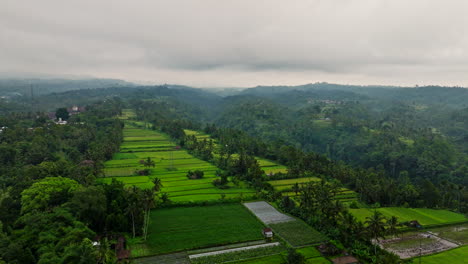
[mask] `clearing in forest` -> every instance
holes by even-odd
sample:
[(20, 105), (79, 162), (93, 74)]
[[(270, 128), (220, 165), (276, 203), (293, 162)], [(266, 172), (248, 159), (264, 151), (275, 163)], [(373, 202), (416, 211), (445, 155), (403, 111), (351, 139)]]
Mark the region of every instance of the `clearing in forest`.
[(385, 217), (389, 218), (393, 216), (398, 217), (399, 222), (404, 222), (409, 221), (416, 220), (424, 227), (432, 226), (442, 224), (449, 224), (462, 223), (468, 221), (468, 220), (464, 215), (456, 213), (446, 210), (419, 208), (386, 207), (385, 208), (369, 209), (365, 208), (355, 209), (349, 209), (350, 213), (351, 213), (359, 220), (363, 222), (366, 220), (366, 217), (371, 216), (373, 212), (373, 210), (377, 210), (382, 213)]
[[(230, 183), (228, 189), (218, 189), (212, 183), (216, 176), (217, 167), (205, 161), (199, 159), (191, 155), (185, 150), (180, 148), (164, 133), (142, 128), (131, 121), (125, 121), (124, 136), (124, 141), (121, 146), (120, 152), (115, 154), (112, 160), (106, 162), (104, 171), (105, 177), (98, 180), (102, 182), (109, 183), (114, 178), (125, 183), (127, 186), (136, 186), (142, 188), (153, 188), (152, 180), (157, 177), (161, 179), (162, 185), (161, 192), (169, 194), (169, 199), (174, 202), (188, 202), (214, 200), (222, 199), (221, 194), (226, 198), (247, 198), (253, 195), (254, 191), (243, 186), (242, 182), (238, 187)], [(187, 176), (189, 170), (192, 171), (198, 170), (203, 171), (204, 175), (201, 179), (189, 179)], [(155, 166), (146, 167), (141, 163), (149, 157), (153, 161)], [(148, 176), (141, 172), (146, 169), (149, 169)]]
[(132, 257), (146, 256), (184, 250), (222, 245), (228, 244), (262, 239), (263, 237), (261, 232), (264, 226), (244, 207), (240, 204), (226, 204), (221, 205), (198, 207), (178, 207), (154, 210), (151, 213), (151, 219), (146, 243), (137, 244), (131, 245)]

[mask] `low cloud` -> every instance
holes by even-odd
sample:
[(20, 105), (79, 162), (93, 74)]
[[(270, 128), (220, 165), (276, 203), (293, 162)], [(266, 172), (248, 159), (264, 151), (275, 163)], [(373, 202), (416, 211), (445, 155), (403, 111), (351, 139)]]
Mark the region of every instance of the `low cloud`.
[(286, 2), (277, 0), (259, 1), (244, 0), (232, 1), (207, 0), (203, 1), (187, 0), (160, 1), (146, 0), (125, 1), (121, 0), (37, 1), (4, 0), (0, 5), (0, 72), (40, 72), (50, 74), (80, 74), (164, 83), (178, 83), (199, 86), (250, 86), (260, 84), (294, 84), (319, 81), (364, 84), (439, 84), (468, 86), (468, 17), (465, 13), (468, 8), (468, 2), (463, 0), (438, 1), (434, 0), (319, 0)]

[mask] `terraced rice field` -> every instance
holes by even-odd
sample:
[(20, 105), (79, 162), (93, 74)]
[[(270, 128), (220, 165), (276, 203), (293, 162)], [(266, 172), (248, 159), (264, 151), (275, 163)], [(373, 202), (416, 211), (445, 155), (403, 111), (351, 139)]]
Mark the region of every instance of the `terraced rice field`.
[[(304, 184), (309, 182), (313, 182), (320, 181), (320, 179), (316, 177), (304, 177), (306, 178), (301, 178), (289, 179), (269, 181), (269, 183), (273, 186), (275, 190), (280, 191), (287, 195), (291, 197), (297, 196), (297, 194), (292, 191), (292, 186), (296, 183), (300, 184)], [(357, 193), (351, 190), (344, 188), (342, 188), (335, 198), (345, 203), (355, 201), (357, 200)]]
[[(264, 170), (267, 175), (278, 173), (285, 173), (288, 171), (287, 170), (286, 166), (281, 165), (272, 161), (263, 158), (257, 157), (255, 157), (259, 163), (260, 167)], [(207, 139), (207, 140), (211, 139), (210, 135), (206, 134), (205, 133), (193, 130), (186, 130), (188, 129), (184, 130), (184, 131), (186, 135), (193, 135), (199, 140)], [(236, 154), (231, 157), (236, 158)], [(215, 143), (216, 145), (216, 140)]]
[[(222, 194), (226, 198), (240, 198), (247, 199), (253, 195), (254, 191), (241, 185), (239, 186), (230, 185), (229, 189), (218, 189), (212, 183), (216, 176), (217, 167), (207, 162), (194, 157), (184, 150), (176, 147), (176, 144), (165, 134), (155, 131), (138, 127), (133, 121), (125, 121), (124, 136), (124, 142), (122, 143), (120, 152), (115, 154), (112, 160), (106, 162), (104, 170), (105, 177), (97, 180), (108, 183), (114, 178), (125, 183), (127, 186), (136, 186), (142, 188), (153, 188), (152, 180), (157, 177), (161, 179), (162, 185), (161, 192), (169, 194), (169, 199), (173, 202), (192, 202), (199, 201), (216, 200), (220, 199)], [(155, 168), (149, 168), (151, 172), (148, 176), (140, 176), (135, 173), (136, 170), (142, 170), (146, 168), (139, 162), (149, 157), (155, 162)], [(200, 170), (204, 172), (204, 177), (201, 179), (188, 179), (186, 175), (189, 170)]]
[(247, 241), (259, 240), (263, 238), (261, 231), (263, 226), (246, 208), (239, 204), (227, 204), (223, 205), (196, 207), (179, 207), (164, 209), (153, 210), (151, 213), (151, 219), (146, 243), (131, 245), (132, 257), (146, 256), (191, 249), (223, 245)]
[[(437, 225), (442, 224), (451, 224), (460, 223), (468, 221), (468, 220), (464, 215), (445, 210), (430, 209), (422, 208), (409, 208), (391, 207), (386, 208), (381, 208), (375, 209), (382, 213), (386, 217), (396, 216), (400, 222), (416, 220), (425, 227)], [(357, 219), (361, 221), (365, 221), (366, 217), (371, 216), (373, 209), (360, 208), (362, 209), (348, 209)]]

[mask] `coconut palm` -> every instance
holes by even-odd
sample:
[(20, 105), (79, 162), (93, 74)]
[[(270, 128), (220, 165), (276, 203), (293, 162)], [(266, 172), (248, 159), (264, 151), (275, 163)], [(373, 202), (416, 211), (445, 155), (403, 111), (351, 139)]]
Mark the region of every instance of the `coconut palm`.
[(387, 220), (387, 228), (386, 233), (389, 235), (395, 236), (396, 235), (399, 233), (398, 226), (399, 228), (400, 224), (397, 217), (396, 216), (392, 216), (391, 218)]
[(366, 217), (365, 225), (366, 224), (367, 225), (366, 230), (370, 237), (376, 240), (377, 242), (377, 243), (374, 243), (374, 247), (375, 255), (377, 255), (376, 250), (376, 248), (377, 244), (379, 242), (379, 238), (383, 237), (385, 233), (385, 218), (382, 213), (374, 209), (374, 213), (370, 216)]
[(148, 229), (150, 217), (150, 210), (154, 207), (155, 203), (155, 198), (154, 200), (155, 195), (154, 190), (148, 189), (144, 189), (143, 192), (142, 197), (145, 214), (144, 217), (144, 223), (143, 230), (144, 238), (146, 241)]
[(155, 192), (159, 192), (161, 189), (161, 187), (163, 187), (161, 180), (162, 179), (160, 179), (156, 177), (157, 178), (152, 179), (154, 180), (152, 181), (154, 185), (153, 189)]

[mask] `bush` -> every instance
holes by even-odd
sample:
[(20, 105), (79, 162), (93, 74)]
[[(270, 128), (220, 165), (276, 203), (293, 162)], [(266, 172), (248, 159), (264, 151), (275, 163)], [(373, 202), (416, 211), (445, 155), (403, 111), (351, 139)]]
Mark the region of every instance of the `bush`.
[(148, 169), (145, 169), (141, 170), (135, 170), (135, 174), (141, 176), (146, 176), (150, 174), (150, 170)]
[(360, 208), (359, 207), (358, 203), (356, 201), (352, 201), (354, 202), (350, 203), (349, 208), (356, 209)]
[(199, 170), (191, 171), (190, 169), (187, 174), (187, 177), (190, 179), (199, 179), (203, 178), (204, 174), (204, 172)]
[(305, 259), (303, 255), (297, 252), (292, 248), (290, 248), (288, 249), (287, 262), (289, 264), (301, 264), (305, 263)]
[(224, 182), (220, 179), (215, 179), (212, 183), (214, 186), (220, 189), (228, 189), (229, 187), (230, 186), (226, 185), (226, 183), (222, 183)]

